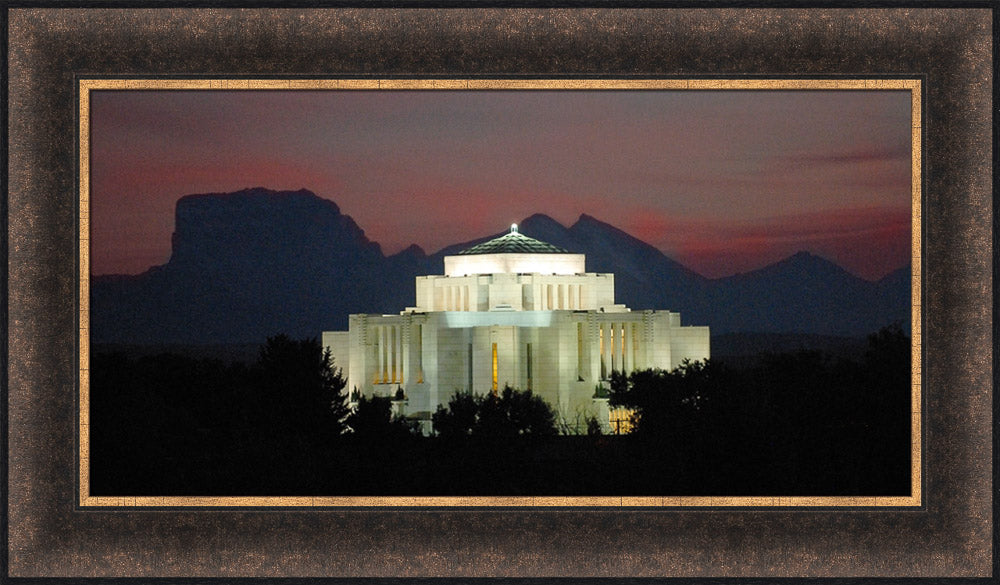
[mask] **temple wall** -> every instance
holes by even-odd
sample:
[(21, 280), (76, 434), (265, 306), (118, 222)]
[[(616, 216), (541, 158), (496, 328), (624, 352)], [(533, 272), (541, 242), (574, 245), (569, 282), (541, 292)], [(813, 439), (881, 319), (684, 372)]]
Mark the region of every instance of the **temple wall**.
[(497, 253), (499, 254), (479, 254), (446, 256), (444, 260), (445, 275), (450, 277), (481, 274), (506, 274), (529, 273), (572, 275), (585, 273), (585, 255), (579, 254)]
[(479, 394), (502, 390), (505, 385), (531, 390), (553, 406), (561, 423), (575, 426), (599, 411), (607, 415), (607, 404), (593, 398), (597, 385), (607, 386), (612, 372), (675, 367), (685, 358), (698, 361), (711, 355), (708, 327), (682, 327), (679, 313), (649, 310), (634, 311), (614, 302), (614, 275), (583, 272), (584, 255), (562, 254), (484, 254), (445, 257), (446, 274), (416, 277), (416, 305), (396, 315), (351, 314), (347, 332), (323, 332), (322, 341), (348, 379), (348, 389), (371, 395), (391, 396), (402, 388), (408, 401), (394, 405), (412, 417), (428, 420), (439, 404), (445, 404), (456, 391), (472, 391)]
[(614, 304), (614, 276), (610, 274), (587, 273), (570, 275), (523, 274), (488, 274), (453, 277), (447, 276), (422, 276), (416, 278), (416, 305), (411, 309), (419, 311), (449, 311), (530, 310), (598, 310), (602, 308), (613, 310), (621, 305)]

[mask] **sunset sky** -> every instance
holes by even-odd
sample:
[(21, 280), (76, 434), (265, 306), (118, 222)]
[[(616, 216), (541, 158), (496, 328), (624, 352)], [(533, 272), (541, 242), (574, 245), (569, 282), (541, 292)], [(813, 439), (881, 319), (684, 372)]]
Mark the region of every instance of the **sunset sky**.
[(533, 213), (544, 213), (569, 227), (583, 212), (628, 232), (699, 273), (712, 278), (759, 268), (804, 249), (829, 259), (864, 278), (876, 279), (910, 261), (910, 93), (893, 91), (465, 91), (99, 91), (91, 97), (91, 262), (93, 274), (138, 273), (169, 260), (176, 199), (191, 193), (228, 192), (258, 186), (279, 190), (308, 189), (334, 202), (390, 254), (416, 243), (430, 254), (447, 245), (495, 233)]

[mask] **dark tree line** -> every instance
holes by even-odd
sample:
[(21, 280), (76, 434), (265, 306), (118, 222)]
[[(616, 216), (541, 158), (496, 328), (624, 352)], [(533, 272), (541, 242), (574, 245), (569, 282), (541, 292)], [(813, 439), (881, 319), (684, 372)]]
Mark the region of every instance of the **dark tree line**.
[(192, 493), (217, 484), (252, 485), (263, 477), (266, 484), (273, 478), (266, 470), (294, 468), (297, 475), (306, 475), (312, 467), (309, 457), (338, 436), (348, 414), (343, 381), (330, 356), (315, 339), (297, 341), (281, 335), (269, 339), (252, 365), (165, 354), (130, 359), (121, 354), (94, 354), (91, 365), (91, 472), (93, 493), (154, 493), (157, 480), (179, 493)]
[[(392, 413), (392, 398), (356, 396), (349, 402), (344, 377), (316, 339), (296, 340), (280, 335), (267, 339), (253, 365), (165, 354), (130, 359), (121, 354), (95, 353), (91, 365), (91, 490), (95, 495), (198, 494), (407, 493), (415, 480), (439, 490), (475, 489), (450, 479), (456, 451), (448, 448), (432, 457), (440, 460), (423, 467), (432, 484), (410, 468), (428, 457), (431, 439), (423, 437), (418, 423)], [(554, 436), (554, 414), (539, 397), (507, 388), (499, 396), (456, 395), (457, 403), (472, 405), (472, 417), (468, 432), (475, 437)], [(434, 415), (444, 437), (461, 426), (464, 412), (442, 409)], [(478, 454), (468, 453), (469, 458), (484, 460)], [(496, 461), (495, 452), (485, 459)]]
[(909, 490), (910, 340), (896, 327), (871, 336), (867, 353), (861, 361), (836, 360), (816, 351), (763, 356), (755, 366), (737, 370), (715, 361), (686, 363), (672, 372), (650, 370), (612, 377), (611, 402), (635, 409), (634, 432), (629, 435), (557, 435), (552, 407), (532, 392), (506, 388), (496, 394), (456, 393), (432, 415), (436, 437), (423, 437), (416, 422), (394, 415), (390, 397), (355, 397), (350, 404), (340, 372), (316, 339), (296, 341), (282, 335), (269, 339), (251, 365), (165, 354), (131, 359), (119, 354), (94, 354), (91, 366), (91, 491), (96, 495), (380, 495), (661, 495), (762, 494), (797, 495), (902, 494)]
[(724, 478), (738, 477), (761, 493), (780, 493), (782, 486), (795, 485), (805, 493), (907, 493), (909, 488), (910, 456), (910, 339), (895, 325), (871, 336), (862, 361), (834, 360), (817, 350), (764, 355), (755, 366), (737, 371), (717, 362), (686, 362), (672, 372), (650, 370), (612, 377), (611, 404), (634, 408), (632, 441), (638, 446), (636, 457), (655, 452), (670, 453), (668, 466), (676, 484), (692, 490), (709, 485), (722, 494), (727, 488)]

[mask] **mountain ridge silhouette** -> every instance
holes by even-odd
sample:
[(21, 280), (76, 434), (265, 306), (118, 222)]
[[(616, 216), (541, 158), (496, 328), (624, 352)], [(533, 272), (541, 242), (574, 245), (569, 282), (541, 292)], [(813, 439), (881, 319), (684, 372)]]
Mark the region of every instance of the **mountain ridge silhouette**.
[[(414, 276), (443, 273), (443, 257), (505, 232), (451, 245), (429, 255), (416, 244), (388, 256), (349, 215), (343, 214), (338, 205), (307, 190), (277, 191), (258, 187), (235, 192), (186, 195), (178, 200), (170, 260), (137, 275), (92, 276), (91, 297), (92, 342), (97, 343), (252, 343), (279, 332), (298, 337), (318, 336), (322, 330), (344, 330), (351, 313), (395, 313), (414, 303)], [(585, 255), (587, 271), (615, 273), (616, 299), (633, 309), (667, 309), (681, 313), (684, 324), (711, 326), (713, 334), (744, 332), (861, 336), (897, 320), (908, 326), (910, 287), (909, 267), (903, 267), (875, 282), (861, 279), (826, 259), (804, 251), (756, 270), (717, 279), (707, 279), (623, 230), (583, 213), (569, 228), (543, 214), (533, 214), (518, 224), (521, 233)]]

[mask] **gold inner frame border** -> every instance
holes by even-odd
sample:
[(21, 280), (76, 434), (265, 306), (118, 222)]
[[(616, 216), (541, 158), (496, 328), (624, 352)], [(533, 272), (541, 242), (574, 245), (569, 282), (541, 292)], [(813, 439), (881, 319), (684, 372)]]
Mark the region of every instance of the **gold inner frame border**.
[[(350, 508), (451, 507), (494, 508), (498, 507), (577, 508), (786, 508), (791, 507), (848, 508), (921, 507), (922, 503), (922, 401), (921, 372), (922, 348), (921, 316), (922, 168), (922, 80), (909, 78), (781, 79), (374, 79), (345, 78), (329, 79), (244, 79), (204, 78), (196, 79), (78, 79), (79, 309), (78, 477), (78, 505), (83, 508), (204, 507), (255, 507)], [(488, 90), (736, 90), (747, 91), (786, 90), (818, 91), (823, 90), (887, 90), (911, 92), (911, 354), (911, 493), (907, 496), (734, 496), (594, 497), (590, 496), (440, 497), (376, 496), (297, 497), (293, 496), (141, 496), (93, 496), (89, 494), (90, 292), (90, 214), (90, 92), (107, 90)]]

